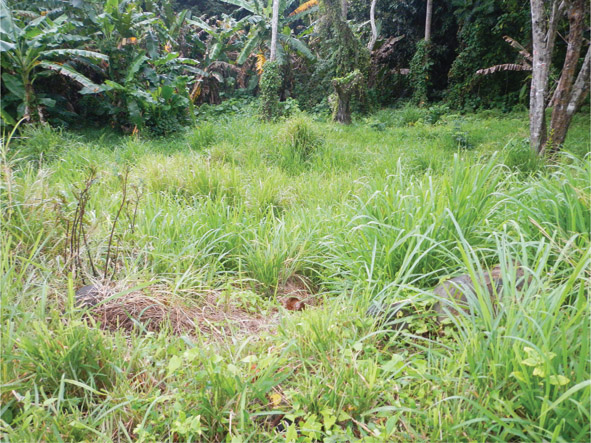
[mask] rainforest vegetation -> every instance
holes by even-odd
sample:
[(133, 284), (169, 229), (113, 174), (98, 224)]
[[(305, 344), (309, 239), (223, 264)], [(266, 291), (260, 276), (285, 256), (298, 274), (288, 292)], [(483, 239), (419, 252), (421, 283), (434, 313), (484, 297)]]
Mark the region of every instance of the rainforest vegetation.
[(512, 441), (582, 442), (591, 440), (591, 333), (589, 295), (591, 276), (591, 144), (589, 114), (590, 34), (589, 3), (581, 0), (38, 0), (0, 0), (1, 119), (0, 170), (0, 440), (5, 441), (197, 442)]

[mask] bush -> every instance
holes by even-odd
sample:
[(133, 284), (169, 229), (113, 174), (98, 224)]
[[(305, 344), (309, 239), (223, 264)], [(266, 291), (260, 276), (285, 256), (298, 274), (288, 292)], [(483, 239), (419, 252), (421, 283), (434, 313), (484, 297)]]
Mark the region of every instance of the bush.
[(450, 111), (450, 109), (447, 105), (437, 104), (439, 105), (434, 105), (429, 108), (425, 119), (427, 123), (433, 124), (437, 123), (440, 119)]
[(451, 150), (462, 149), (469, 150), (475, 148), (475, 144), (473, 142), (470, 138), (468, 132), (463, 129), (459, 121), (455, 121), (453, 128), (449, 133), (444, 136), (444, 147)]
[(413, 105), (407, 104), (402, 108), (398, 111), (396, 116), (398, 121), (401, 125), (412, 126), (420, 120), (425, 116), (425, 111)]

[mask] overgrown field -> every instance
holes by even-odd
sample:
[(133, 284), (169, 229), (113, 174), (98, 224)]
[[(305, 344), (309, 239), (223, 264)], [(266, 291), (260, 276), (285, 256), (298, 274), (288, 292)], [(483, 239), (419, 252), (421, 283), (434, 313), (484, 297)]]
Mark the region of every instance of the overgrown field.
[[(589, 313), (591, 166), (588, 114), (576, 116), (563, 153), (554, 163), (543, 163), (528, 153), (526, 114), (460, 116), (407, 108), (380, 112), (347, 128), (301, 115), (276, 123), (262, 124), (247, 113), (205, 121), (179, 135), (151, 140), (102, 132), (70, 133), (47, 129), (26, 129), (2, 151), (1, 400), (0, 435), (10, 441), (407, 441), (590, 441), (590, 317)], [(480, 275), (499, 263), (506, 278), (495, 304), (480, 287), (469, 311), (439, 325), (429, 314), (435, 284), (457, 274)], [(365, 314), (369, 304), (409, 299), (414, 313), (406, 330), (396, 330)], [(75, 307), (75, 289), (105, 276), (113, 283), (108, 300), (94, 310)], [(515, 273), (519, 265), (530, 282), (518, 291)], [(89, 186), (84, 214), (77, 210), (77, 197)], [(303, 310), (286, 309), (295, 300)]]

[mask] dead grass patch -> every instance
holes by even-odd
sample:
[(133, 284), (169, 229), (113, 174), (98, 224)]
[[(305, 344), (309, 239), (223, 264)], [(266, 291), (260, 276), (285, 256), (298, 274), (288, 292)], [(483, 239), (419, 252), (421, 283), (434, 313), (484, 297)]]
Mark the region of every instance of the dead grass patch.
[(96, 290), (98, 304), (88, 308), (88, 313), (99, 323), (101, 328), (112, 331), (121, 330), (128, 332), (135, 330), (157, 332), (168, 327), (174, 334), (197, 335), (201, 333), (215, 340), (259, 334), (263, 332), (272, 332), (278, 324), (279, 318), (277, 309), (265, 314), (249, 312), (238, 304), (224, 301), (220, 291), (209, 291), (196, 294), (186, 290), (182, 296), (172, 294), (165, 285), (152, 285), (143, 289), (126, 293), (127, 289), (121, 284), (107, 287), (103, 286)]

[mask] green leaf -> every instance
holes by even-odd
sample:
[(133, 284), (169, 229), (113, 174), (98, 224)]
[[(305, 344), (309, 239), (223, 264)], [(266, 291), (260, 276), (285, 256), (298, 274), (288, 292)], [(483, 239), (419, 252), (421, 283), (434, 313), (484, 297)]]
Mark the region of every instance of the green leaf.
[(40, 54), (45, 57), (64, 56), (78, 56), (109, 61), (109, 56), (105, 55), (98, 52), (78, 49), (55, 49), (51, 50), (42, 51)]
[(7, 89), (13, 94), (20, 99), (24, 101), (25, 93), (25, 89), (21, 79), (15, 76), (7, 73), (2, 73), (2, 80)]
[(382, 365), (381, 369), (385, 372), (395, 372), (399, 371), (402, 366), (404, 365), (404, 361), (403, 357), (397, 354), (393, 354), (391, 360), (390, 360), (383, 365)]
[(174, 355), (169, 362), (168, 367), (168, 374), (169, 376), (175, 372), (182, 366), (182, 362), (183, 362), (181, 357)]
[(321, 411), (321, 413), (323, 417), (323, 423), (325, 430), (329, 430), (333, 427), (337, 420), (335, 413), (332, 409), (325, 409)]
[(515, 371), (511, 373), (510, 376), (512, 376), (518, 380), (522, 382), (526, 382), (526, 380), (522, 372), (518, 371)]
[(295, 423), (292, 423), (288, 428), (286, 433), (285, 436), (285, 441), (288, 442), (294, 442), (298, 439), (298, 434)]
[(135, 75), (139, 70), (144, 62), (148, 60), (148, 56), (142, 54), (140, 55), (134, 59), (129, 68), (125, 79), (125, 83), (128, 83), (132, 81)]
[(16, 120), (6, 111), (4, 109), (0, 109), (0, 117), (4, 123), (8, 125), (13, 126), (16, 124)]
[(165, 85), (161, 87), (161, 95), (164, 100), (168, 100), (173, 96), (174, 92), (174, 88), (170, 86), (166, 85)]
[(101, 92), (101, 87), (93, 82), (89, 79), (72, 68), (70, 66), (47, 62), (40, 62), (39, 65), (47, 69), (57, 72), (62, 75), (70, 78), (85, 87), (95, 91), (96, 92)]
[(180, 54), (175, 52), (171, 52), (171, 53), (166, 54), (166, 56), (162, 58), (154, 60), (152, 60), (152, 63), (156, 66), (160, 66), (165, 64), (174, 59), (178, 59), (178, 58)]
[(211, 34), (215, 34), (215, 30), (204, 21), (197, 17), (196, 17), (189, 19), (185, 19), (188, 24), (194, 25), (202, 29)]
[(256, 10), (256, 5), (252, 2), (251, 2), (244, 0), (221, 0), (222, 2), (240, 7), (252, 13), (258, 12)]
[(141, 114), (141, 110), (137, 101), (133, 100), (129, 100), (127, 107), (129, 112), (130, 117), (134, 124), (140, 127), (143, 123), (142, 115)]
[(528, 358), (526, 359), (521, 361), (522, 364), (532, 367), (536, 367), (541, 363), (538, 359), (534, 358)]
[(535, 376), (544, 377), (545, 375), (545, 370), (539, 366), (534, 369), (533, 374)]
[(16, 45), (10, 42), (4, 41), (5, 40), (0, 40), (0, 52), (3, 52), (11, 50), (15, 48), (16, 46)]
[(208, 53), (208, 59), (212, 61), (214, 61), (218, 59), (220, 54), (221, 53), (224, 46), (220, 43), (216, 41), (211, 47)]
[(296, 38), (282, 34), (278, 35), (279, 40), (285, 43), (292, 49), (298, 52), (305, 57), (310, 60), (315, 60), (316, 57), (314, 55), (306, 45), (300, 40)]
[(250, 38), (245, 45), (238, 58), (236, 63), (240, 65), (244, 63), (247, 59), (254, 51), (258, 45), (260, 41), (260, 35), (257, 29)]
[(562, 375), (553, 375), (548, 379), (550, 379), (550, 383), (553, 385), (557, 385), (562, 386), (567, 384), (571, 381), (568, 378)]

